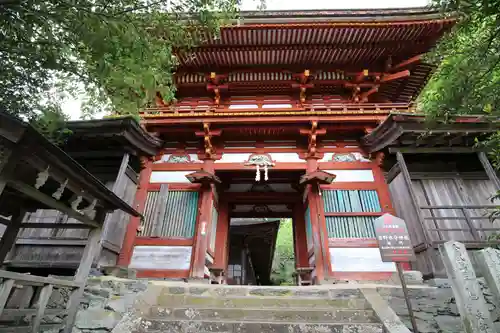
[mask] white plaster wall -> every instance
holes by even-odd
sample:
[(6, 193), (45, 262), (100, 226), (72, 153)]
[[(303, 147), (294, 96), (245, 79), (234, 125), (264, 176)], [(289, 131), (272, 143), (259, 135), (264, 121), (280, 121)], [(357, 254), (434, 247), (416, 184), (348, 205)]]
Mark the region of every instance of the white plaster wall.
[(374, 182), (374, 176), (372, 170), (324, 170), (327, 172), (333, 174), (337, 176), (334, 181), (335, 182)]
[(195, 171), (152, 171), (150, 179), (150, 183), (190, 183), (190, 181), (186, 178), (186, 174), (187, 175), (194, 172)]
[(382, 262), (379, 248), (329, 248), (330, 254), (332, 271), (337, 272), (395, 272), (396, 270), (395, 264), (391, 262)]
[(299, 158), (299, 154), (297, 153), (269, 153), (273, 161), (280, 162), (305, 162), (305, 160)]
[(157, 269), (188, 270), (190, 266), (192, 251), (192, 246), (135, 246), (134, 249), (129, 267), (136, 269)]
[(251, 154), (252, 153), (223, 153), (221, 159), (215, 161), (215, 163), (242, 163), (248, 160)]

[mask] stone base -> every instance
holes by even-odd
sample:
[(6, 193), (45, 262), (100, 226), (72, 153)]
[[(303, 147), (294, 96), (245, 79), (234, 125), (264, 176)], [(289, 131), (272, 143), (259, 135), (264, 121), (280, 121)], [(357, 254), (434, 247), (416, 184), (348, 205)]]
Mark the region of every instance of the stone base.
[(187, 279), (184, 280), (188, 283), (195, 284), (210, 284), (210, 280), (207, 278), (189, 278)]
[[(395, 285), (400, 285), (401, 283), (398, 273), (394, 273), (390, 278), (383, 280), (352, 280), (338, 279), (330, 278), (324, 281), (325, 284), (345, 284), (349, 283), (366, 284), (372, 284)], [(419, 271), (404, 271), (404, 277), (407, 285), (423, 285), (423, 274)]]
[(117, 277), (124, 278), (135, 279), (137, 271), (135, 269), (131, 269), (124, 267), (115, 266), (113, 267), (101, 267), (101, 272), (105, 275), (109, 275)]

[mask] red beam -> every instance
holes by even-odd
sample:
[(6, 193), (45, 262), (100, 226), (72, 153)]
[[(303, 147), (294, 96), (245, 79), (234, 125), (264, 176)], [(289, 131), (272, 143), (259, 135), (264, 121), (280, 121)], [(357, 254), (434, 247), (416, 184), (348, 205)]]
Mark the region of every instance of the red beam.
[(377, 92), (378, 92), (379, 86), (380, 85), (378, 85), (365, 92), (360, 95), (361, 102), (365, 102), (367, 101), (369, 96)]
[(405, 70), (393, 74), (385, 75), (382, 77), (380, 82), (383, 83), (398, 79), (410, 76), (410, 72), (409, 70)]
[(391, 71), (393, 71), (407, 66), (416, 62), (420, 61), (422, 57), (422, 55), (417, 55), (399, 63), (391, 68)]

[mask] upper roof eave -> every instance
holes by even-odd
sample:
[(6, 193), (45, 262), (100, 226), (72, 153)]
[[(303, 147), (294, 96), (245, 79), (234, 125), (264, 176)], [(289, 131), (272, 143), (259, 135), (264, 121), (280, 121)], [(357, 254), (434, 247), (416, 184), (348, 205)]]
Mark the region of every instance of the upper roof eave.
[(71, 121), (67, 123), (68, 128), (72, 131), (74, 135), (78, 136), (83, 139), (88, 138), (97, 138), (101, 137), (105, 138), (111, 134), (122, 137), (137, 151), (142, 155), (154, 156), (163, 145), (163, 141), (153, 136), (143, 129), (137, 121), (131, 116), (118, 116), (120, 117), (106, 118), (102, 119), (84, 120)]
[(48, 164), (56, 167), (72, 177), (84, 191), (91, 193), (101, 202), (105, 202), (107, 208), (114, 210), (119, 209), (133, 216), (140, 216), (142, 215), (120, 198), (93, 175), (61, 149), (52, 143), (40, 133), (32, 126), (5, 112), (0, 112), (0, 122), (3, 126), (0, 129), (0, 137), (11, 142), (15, 145), (24, 142), (30, 142), (30, 151), (38, 152), (38, 157)]
[(241, 25), (252, 24), (268, 24), (289, 23), (292, 19), (295, 23), (316, 22), (327, 22), (331, 23), (336, 22), (391, 22), (414, 21), (421, 21), (434, 20), (446, 18), (454, 18), (454, 16), (449, 14), (445, 15), (437, 9), (430, 7), (415, 7), (411, 8), (372, 9), (321, 10), (306, 10), (298, 11), (294, 10), (272, 11), (244, 11), (240, 12), (240, 19), (235, 21)]
[(382, 150), (390, 146), (405, 133), (419, 133), (425, 131), (434, 135), (439, 135), (445, 132), (452, 131), (456, 134), (473, 134), (479, 130), (482, 133), (493, 133), (500, 130), (500, 118), (481, 115), (467, 115), (451, 117), (447, 123), (441, 122), (429, 122), (425, 114), (421, 113), (406, 113), (398, 112), (389, 114), (385, 120), (370, 133), (364, 136), (361, 140), (361, 144), (366, 148), (368, 152), (374, 152)]

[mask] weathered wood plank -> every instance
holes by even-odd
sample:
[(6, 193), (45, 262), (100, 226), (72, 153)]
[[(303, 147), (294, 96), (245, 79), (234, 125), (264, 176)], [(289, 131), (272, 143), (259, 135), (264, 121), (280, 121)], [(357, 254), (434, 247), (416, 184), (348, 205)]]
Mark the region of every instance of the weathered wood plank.
[(400, 147), (393, 147), (388, 149), (390, 153), (407, 153), (416, 154), (420, 153), (424, 154), (431, 153), (447, 154), (470, 153), (474, 153), (482, 150), (481, 149), (472, 147), (437, 147), (431, 148), (407, 147), (409, 148), (404, 147), (398, 148)]
[(484, 152), (479, 152), (478, 155), (479, 159), (485, 170), (488, 177), (495, 186), (496, 190), (500, 190), (500, 180), (497, 175), (495, 171)]
[(44, 315), (46, 308), (48, 302), (52, 293), (53, 289), (53, 285), (48, 284), (44, 286), (41, 291), (40, 294), (37, 306), (37, 310), (36, 315), (32, 322), (32, 333), (38, 333), (40, 328), (41, 321)]
[(17, 240), (16, 245), (42, 245), (65, 246), (84, 246), (87, 244), (87, 240), (83, 239), (48, 239), (50, 238), (41, 239), (34, 238), (26, 239), (22, 238)]
[(163, 225), (165, 216), (166, 208), (166, 203), (169, 190), (167, 184), (163, 184), (160, 186), (160, 190), (155, 209), (153, 216), (153, 221), (152, 236), (160, 237), (162, 234)]
[(85, 224), (71, 223), (22, 223), (20, 228), (27, 228), (42, 229), (40, 228), (46, 229), (50, 228), (61, 229), (89, 229), (94, 227)]
[[(35, 316), (38, 310), (37, 308), (25, 308), (21, 309), (4, 309), (1, 315), (1, 320), (12, 320), (18, 318), (18, 317)], [(46, 308), (44, 312), (44, 316), (61, 316), (66, 314), (66, 309), (48, 309)]]
[(7, 255), (10, 251), (15, 243), (20, 229), (20, 226), (24, 217), (24, 211), (18, 211), (16, 215), (12, 216), (11, 220), (3, 234), (0, 243), (0, 263), (3, 263)]
[[(31, 325), (29, 326), (17, 326), (13, 327), (5, 326), (0, 326), (0, 332), (5, 333), (30, 333), (32, 332)], [(44, 324), (40, 326), (40, 332), (50, 331), (54, 331), (56, 329), (61, 328), (62, 324)]]
[(69, 280), (57, 279), (48, 277), (44, 277), (32, 275), (13, 272), (2, 270), (0, 270), (0, 278), (7, 279), (15, 280), (16, 284), (39, 285), (52, 284), (52, 285), (68, 287), (77, 287), (82, 284), (74, 281)]
[(14, 285), (15, 281), (11, 279), (8, 279), (3, 281), (0, 287), (0, 314), (2, 313), (4, 309), (12, 289)]
[(99, 254), (101, 246), (100, 243), (102, 232), (102, 228), (96, 228), (91, 230), (89, 234), (88, 242), (84, 250), (79, 267), (75, 275), (75, 282), (79, 283), (79, 287), (72, 292), (67, 305), (67, 315), (64, 322), (64, 327), (62, 333), (71, 333), (73, 325), (84, 290), (86, 281), (95, 257)]

